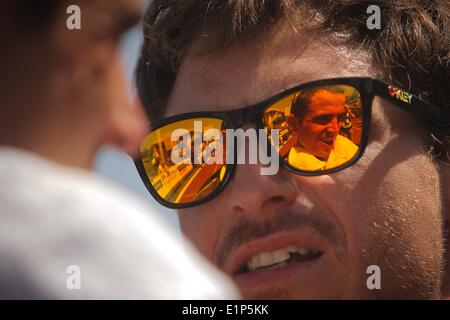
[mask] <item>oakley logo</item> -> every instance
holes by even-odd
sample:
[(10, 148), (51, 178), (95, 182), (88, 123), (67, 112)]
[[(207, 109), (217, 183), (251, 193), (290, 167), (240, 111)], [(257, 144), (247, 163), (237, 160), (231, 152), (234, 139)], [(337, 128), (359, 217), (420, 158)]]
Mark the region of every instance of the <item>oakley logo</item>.
[(411, 104), (412, 98), (412, 94), (407, 93), (407, 92), (392, 86), (389, 86), (388, 89), (391, 96), (396, 98), (401, 101), (406, 103)]
[[(246, 164), (246, 141), (248, 141), (248, 164), (257, 164), (258, 162), (263, 165), (260, 170), (261, 175), (274, 175), (278, 173), (279, 167), (279, 156), (277, 152), (279, 143), (279, 138), (278, 129), (272, 129), (269, 138), (265, 130), (259, 129), (258, 134), (256, 129), (250, 128), (244, 131), (240, 128), (235, 130), (233, 129), (220, 130), (216, 128), (208, 128), (203, 132), (204, 127), (202, 121), (194, 121), (194, 128), (193, 132), (180, 128), (173, 131), (171, 135), (171, 141), (177, 143), (171, 152), (171, 159), (174, 164), (190, 164), (201, 165), (205, 164), (209, 165), (216, 164), (234, 164), (236, 157), (237, 159), (236, 164)], [(239, 151), (235, 158), (235, 149)], [(234, 147), (237, 140), (237, 148)], [(272, 144), (267, 142), (272, 140)], [(223, 149), (225, 144), (226, 150)]]

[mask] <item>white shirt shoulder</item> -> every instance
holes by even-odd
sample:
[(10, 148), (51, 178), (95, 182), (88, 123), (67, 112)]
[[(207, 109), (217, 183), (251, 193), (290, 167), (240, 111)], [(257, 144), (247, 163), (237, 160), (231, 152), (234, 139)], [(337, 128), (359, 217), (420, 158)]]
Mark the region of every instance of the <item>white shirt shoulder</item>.
[(150, 207), (123, 189), (87, 171), (64, 167), (29, 153), (10, 148), (0, 148), (0, 298), (63, 299), (230, 299), (239, 298), (236, 289), (226, 277), (206, 262), (187, 241), (183, 241), (174, 229)]

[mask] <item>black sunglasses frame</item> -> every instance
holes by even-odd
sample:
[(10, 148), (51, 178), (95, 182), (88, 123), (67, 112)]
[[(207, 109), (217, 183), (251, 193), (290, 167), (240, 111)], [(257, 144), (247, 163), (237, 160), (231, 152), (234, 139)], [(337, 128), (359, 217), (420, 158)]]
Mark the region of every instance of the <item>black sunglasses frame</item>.
[[(412, 97), (409, 103), (401, 100), (395, 96), (391, 95), (393, 88), (396, 92), (399, 88), (377, 79), (366, 77), (348, 77), (346, 78), (336, 78), (320, 80), (301, 84), (283, 91), (255, 105), (229, 111), (217, 112), (194, 112), (181, 114), (169, 117), (156, 122), (152, 125), (151, 132), (169, 124), (186, 119), (206, 117), (223, 120), (230, 126), (226, 129), (237, 129), (246, 124), (254, 124), (259, 129), (264, 129), (262, 116), (265, 110), (276, 102), (297, 91), (307, 88), (334, 85), (348, 85), (357, 89), (361, 98), (363, 127), (361, 142), (357, 154), (348, 162), (338, 167), (321, 171), (309, 172), (300, 170), (293, 167), (280, 156), (280, 164), (284, 169), (297, 175), (310, 176), (315, 176), (333, 173), (346, 169), (356, 163), (362, 156), (368, 143), (371, 121), (372, 103), (375, 96), (380, 96), (405, 111), (420, 117), (433, 128), (450, 128), (450, 118), (437, 107), (421, 99), (402, 90), (406, 94)], [(160, 196), (152, 185), (146, 172), (141, 157), (134, 160), (138, 172), (147, 189), (160, 204), (171, 209), (179, 209), (193, 207), (207, 202), (216, 197), (226, 187), (236, 168), (236, 160), (231, 164), (226, 164), (226, 173), (218, 188), (206, 196), (193, 202), (176, 204), (167, 201)], [(235, 158), (237, 154), (235, 149)]]

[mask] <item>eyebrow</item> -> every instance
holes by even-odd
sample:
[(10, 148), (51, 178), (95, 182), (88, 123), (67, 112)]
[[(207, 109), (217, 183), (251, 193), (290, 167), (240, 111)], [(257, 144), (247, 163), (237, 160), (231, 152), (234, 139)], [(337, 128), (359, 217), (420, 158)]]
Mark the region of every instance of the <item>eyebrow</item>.
[(337, 115), (338, 114), (332, 113), (323, 113), (325, 114), (320, 114), (313, 116), (314, 119), (318, 118), (327, 117), (333, 117)]
[(338, 113), (330, 112), (325, 112), (323, 113), (319, 113), (314, 115), (313, 118), (325, 116), (334, 116), (332, 117), (336, 116), (345, 115), (345, 112), (336, 112)]

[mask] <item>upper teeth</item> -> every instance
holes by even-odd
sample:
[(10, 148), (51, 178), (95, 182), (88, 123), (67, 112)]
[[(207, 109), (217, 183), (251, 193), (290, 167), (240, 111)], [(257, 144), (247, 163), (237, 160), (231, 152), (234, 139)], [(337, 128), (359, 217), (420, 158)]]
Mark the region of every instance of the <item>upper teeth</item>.
[(290, 246), (276, 251), (260, 253), (253, 256), (247, 264), (249, 271), (252, 271), (258, 268), (264, 267), (272, 265), (286, 261), (290, 259), (290, 253), (298, 253), (302, 255), (305, 255), (311, 252), (315, 252), (316, 251), (306, 248), (301, 248), (294, 246)]

